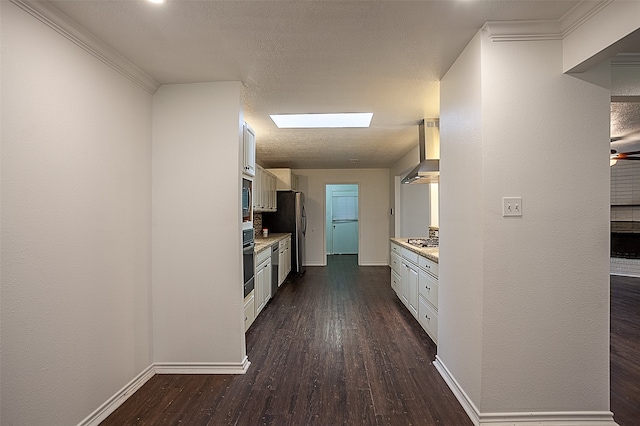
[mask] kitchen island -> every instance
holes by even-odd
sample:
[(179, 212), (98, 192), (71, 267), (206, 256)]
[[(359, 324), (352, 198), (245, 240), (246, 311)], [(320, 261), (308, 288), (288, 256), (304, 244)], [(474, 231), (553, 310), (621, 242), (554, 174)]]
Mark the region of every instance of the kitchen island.
[(423, 247), (410, 244), (409, 240), (427, 240), (422, 238), (391, 238), (390, 249), (391, 286), (399, 298), (421, 325), (433, 341), (437, 344), (438, 298), (438, 275), (439, 247)]

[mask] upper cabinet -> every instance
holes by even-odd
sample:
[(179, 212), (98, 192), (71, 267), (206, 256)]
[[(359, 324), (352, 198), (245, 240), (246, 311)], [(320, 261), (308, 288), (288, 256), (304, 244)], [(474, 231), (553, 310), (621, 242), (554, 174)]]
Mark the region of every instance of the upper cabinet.
[(244, 123), (243, 130), (243, 174), (250, 176), (255, 176), (256, 168), (256, 158), (255, 154), (256, 146), (256, 138), (254, 130), (246, 123)]
[(277, 204), (276, 189), (276, 176), (264, 169), (260, 166), (256, 164), (256, 172), (253, 183), (253, 204), (254, 212), (271, 212), (276, 211)]
[(287, 168), (272, 168), (267, 170), (274, 174), (277, 178), (277, 191), (298, 191), (298, 176), (294, 175), (291, 169)]

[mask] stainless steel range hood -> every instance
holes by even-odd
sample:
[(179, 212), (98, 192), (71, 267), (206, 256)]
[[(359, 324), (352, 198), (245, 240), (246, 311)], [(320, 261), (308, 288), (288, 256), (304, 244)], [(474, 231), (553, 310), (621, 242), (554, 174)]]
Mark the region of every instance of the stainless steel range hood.
[[(419, 139), (420, 163), (403, 178), (401, 182), (403, 184), (424, 184), (428, 183), (439, 182), (439, 159), (426, 159), (426, 152), (425, 123), (423, 119), (419, 124)], [(439, 120), (435, 119), (428, 122), (429, 127), (434, 127), (437, 129), (439, 126)]]

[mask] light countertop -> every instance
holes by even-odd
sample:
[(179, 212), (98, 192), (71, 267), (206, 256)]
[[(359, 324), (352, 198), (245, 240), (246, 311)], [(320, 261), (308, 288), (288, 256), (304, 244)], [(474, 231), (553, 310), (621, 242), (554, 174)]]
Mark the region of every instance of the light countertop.
[[(417, 247), (410, 244), (406, 241), (410, 238), (391, 238), (390, 240), (395, 243), (417, 254), (435, 262), (439, 263), (439, 247)], [(411, 237), (411, 239), (416, 238), (427, 238), (425, 237)]]
[(292, 234), (289, 233), (270, 233), (268, 237), (262, 237), (262, 235), (256, 237), (254, 241), (255, 241), (255, 247), (254, 252), (256, 254), (266, 249), (276, 243), (286, 238)]

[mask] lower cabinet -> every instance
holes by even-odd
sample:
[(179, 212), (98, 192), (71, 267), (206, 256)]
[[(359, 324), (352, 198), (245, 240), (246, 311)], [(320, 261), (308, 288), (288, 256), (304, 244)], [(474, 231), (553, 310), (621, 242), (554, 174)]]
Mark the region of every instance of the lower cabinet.
[(256, 255), (256, 262), (257, 266), (255, 272), (255, 290), (254, 288), (255, 296), (255, 317), (257, 317), (271, 297), (271, 266), (272, 268), (271, 259), (271, 251), (269, 247)]
[(278, 287), (282, 284), (290, 272), (291, 270), (291, 253), (290, 249), (291, 245), (291, 237), (287, 237), (279, 242), (279, 258), (278, 281)]
[(433, 341), (437, 344), (438, 278), (438, 264), (422, 256), (395, 243), (391, 243), (390, 261), (391, 273), (391, 286), (406, 307), (418, 321)]
[(251, 326), (255, 319), (255, 290), (245, 297), (244, 306), (244, 317), (245, 333), (247, 330)]

